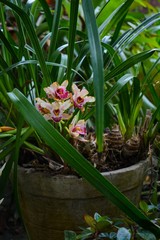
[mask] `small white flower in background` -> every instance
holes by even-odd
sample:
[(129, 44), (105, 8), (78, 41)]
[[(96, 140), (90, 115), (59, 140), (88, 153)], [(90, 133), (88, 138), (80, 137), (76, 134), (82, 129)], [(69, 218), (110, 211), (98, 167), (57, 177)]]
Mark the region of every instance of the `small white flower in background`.
[(3, 202), (4, 198), (3, 197), (0, 201), (0, 204)]
[[(0, 169), (0, 177), (2, 174), (2, 172), (5, 167), (6, 163), (4, 163), (2, 167)], [(1, 199), (0, 200), (0, 204), (3, 202), (4, 198), (3, 198)]]
[(4, 163), (2, 167), (0, 169), (0, 177), (2, 174), (2, 172), (5, 167), (6, 163)]

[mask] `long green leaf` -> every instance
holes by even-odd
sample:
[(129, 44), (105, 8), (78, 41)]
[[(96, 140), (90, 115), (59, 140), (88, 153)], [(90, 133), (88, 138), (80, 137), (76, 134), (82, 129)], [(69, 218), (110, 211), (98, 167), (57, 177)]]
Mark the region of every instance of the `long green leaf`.
[(133, 42), (133, 41), (139, 34), (152, 25), (156, 22), (159, 21), (160, 17), (160, 13), (158, 13), (148, 18), (139, 25), (134, 29), (130, 31), (125, 35), (119, 39), (114, 43), (114, 45), (116, 48), (120, 48), (121, 50), (123, 49), (132, 42)]
[[(53, 21), (51, 33), (51, 40), (48, 56), (48, 57), (49, 62), (52, 58), (52, 55), (54, 52), (56, 48), (57, 38), (58, 34), (58, 30), (60, 19), (61, 10), (62, 6), (62, 0), (58, 0), (60, 1), (56, 1), (55, 11)], [(41, 0), (42, 2), (45, 0)]]
[(117, 1), (118, 0), (113, 0), (111, 1), (106, 1), (105, 5), (103, 7), (97, 16), (97, 19), (96, 17), (98, 27), (100, 27), (102, 23), (106, 20), (106, 17), (110, 16), (113, 11), (118, 8), (121, 4), (125, 2), (125, 0), (121, 0)]
[[(0, 77), (2, 76), (6, 73), (10, 72), (11, 70), (20, 66), (29, 65), (38, 65), (38, 61), (36, 60), (27, 60), (25, 61), (21, 61), (14, 64), (9, 67), (8, 67), (5, 65), (4, 64), (5, 69), (1, 71), (0, 72)], [(62, 68), (66, 69), (68, 67), (65, 65), (60, 63), (60, 64), (52, 62), (46, 62), (46, 65), (53, 66), (60, 68)], [(75, 70), (73, 69), (71, 69), (74, 73), (78, 75), (81, 79), (85, 81), (85, 80), (81, 74)], [(11, 79), (14, 79), (11, 74), (9, 75), (13, 78)], [(0, 58), (0, 65), (1, 63), (1, 56)], [(0, 81), (0, 85), (1, 87), (1, 83)], [(11, 90), (13, 89), (12, 87)], [(16, 79), (15, 80), (16, 82)]]
[[(8, 72), (9, 80), (8, 77), (6, 81), (6, 77), (3, 81), (3, 84), (6, 85), (6, 89), (9, 91), (11, 91), (13, 89), (12, 85), (13, 87), (13, 82), (14, 82), (16, 86), (17, 80), (15, 76), (12, 72)], [(6, 61), (0, 56), (0, 70), (1, 68), (4, 75), (6, 72), (5, 70), (8, 68), (8, 65)]]
[(11, 55), (13, 59), (13, 61), (19, 61), (17, 56), (15, 52), (13, 47), (12, 47), (10, 43), (3, 33), (4, 32), (0, 31), (0, 38), (7, 50)]
[(52, 27), (52, 21), (53, 17), (50, 10), (48, 5), (46, 1), (42, 0), (39, 0), (42, 6), (45, 13), (46, 18), (50, 31)]
[(45, 61), (42, 50), (40, 46), (40, 44), (34, 28), (27, 13), (20, 8), (14, 4), (6, 0), (0, 0), (0, 2), (5, 4), (15, 11), (19, 16), (21, 18), (24, 25), (26, 29), (31, 41), (36, 53), (36, 55), (40, 64), (42, 72), (44, 77), (44, 81), (46, 82), (46, 85), (50, 85), (50, 75), (46, 66)]
[[(104, 102), (105, 106), (107, 104), (109, 100), (111, 100), (114, 95), (123, 88), (126, 84), (127, 83), (131, 80), (133, 79), (133, 75), (129, 74), (126, 74), (118, 80), (106, 93), (104, 98)], [(92, 109), (85, 117), (86, 120), (90, 118), (93, 114), (95, 110), (96, 109)]]
[(121, 91), (122, 87), (126, 85), (126, 83), (127, 83), (131, 80), (133, 79), (133, 75), (129, 74), (126, 74), (118, 80), (106, 93), (105, 96), (105, 105), (120, 89)]
[(132, 56), (122, 63), (120, 64), (111, 71), (112, 72), (106, 73), (108, 72), (106, 68), (105, 75), (105, 80), (108, 80), (122, 73), (127, 70), (131, 67), (132, 67), (136, 64), (145, 60), (151, 56), (152, 56), (152, 55), (155, 51), (159, 51), (159, 49), (151, 49), (153, 50), (148, 50), (140, 53), (133, 56)]
[[(99, 32), (101, 33), (101, 38), (102, 38), (107, 35), (110, 30), (113, 29), (114, 25), (115, 27), (126, 14), (127, 13), (130, 6), (133, 2), (135, 0), (128, 0), (124, 2), (120, 7), (116, 8), (114, 12), (111, 13), (107, 19), (106, 18), (104, 22), (103, 22), (99, 28)], [(107, 12), (107, 7), (106, 10)]]
[(104, 83), (103, 66), (103, 62), (102, 51), (100, 43), (96, 21), (92, 4), (93, 3), (89, 0), (83, 0), (82, 2), (87, 30), (88, 31), (88, 35), (90, 50), (92, 64), (93, 72), (94, 87), (96, 100), (96, 133), (98, 149), (98, 153), (103, 151), (103, 141), (104, 121)]
[(72, 84), (71, 77), (71, 71), (73, 60), (74, 54), (74, 50), (75, 40), (77, 24), (78, 12), (79, 4), (79, 0), (72, 0), (71, 3), (70, 12), (70, 16), (69, 37), (69, 41), (68, 52), (68, 56), (67, 73), (67, 78), (69, 81), (69, 87), (70, 89)]
[(55, 151), (73, 168), (99, 191), (106, 197), (110, 200), (117, 206), (125, 213), (142, 227), (151, 231), (160, 238), (160, 228), (152, 223), (149, 219), (126, 198), (123, 194), (119, 192), (115, 186), (114, 186), (100, 174), (98, 170), (97, 170), (78, 152), (76, 150), (51, 124), (44, 119), (44, 118), (26, 98), (16, 88), (12, 93), (8, 93), (11, 100), (15, 105), (15, 106), (20, 112), (23, 116), (26, 121), (31, 125), (40, 136), (46, 144), (47, 144)]

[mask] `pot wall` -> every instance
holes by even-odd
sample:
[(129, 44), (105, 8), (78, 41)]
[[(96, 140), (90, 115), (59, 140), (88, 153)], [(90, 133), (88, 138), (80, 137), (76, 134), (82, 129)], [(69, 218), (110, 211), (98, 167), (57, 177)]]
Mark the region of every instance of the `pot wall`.
[[(72, 230), (77, 231), (80, 226), (85, 226), (83, 219), (84, 214), (89, 214), (93, 216), (95, 212), (97, 212), (102, 215), (116, 216), (117, 217), (123, 213), (110, 202), (106, 199), (95, 189), (83, 179), (78, 178), (75, 176), (50, 176), (45, 173), (26, 171), (24, 168), (20, 168), (18, 176), (20, 203), (25, 225), (29, 233), (31, 240), (64, 240), (64, 230)], [(139, 203), (144, 178), (149, 162), (146, 160), (130, 167), (110, 172), (102, 173), (107, 178), (135, 204)]]

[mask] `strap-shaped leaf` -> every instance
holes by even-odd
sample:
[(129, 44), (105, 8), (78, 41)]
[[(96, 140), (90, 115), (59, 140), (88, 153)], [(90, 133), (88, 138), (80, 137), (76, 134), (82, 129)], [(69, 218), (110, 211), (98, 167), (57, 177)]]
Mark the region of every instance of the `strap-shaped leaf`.
[(69, 37), (68, 35), (69, 39), (68, 53), (68, 57), (67, 72), (67, 76), (66, 76), (69, 81), (69, 89), (71, 88), (72, 84), (71, 74), (72, 62), (73, 64), (74, 50), (75, 40), (77, 24), (78, 12), (79, 4), (79, 0), (73, 0), (71, 1), (70, 12), (70, 16)]
[[(62, 0), (58, 1), (56, 1), (55, 11), (53, 21), (51, 32), (51, 40), (48, 56), (48, 60), (50, 61), (52, 57), (52, 55), (54, 52), (55, 51), (57, 42), (58, 30), (60, 19), (61, 10), (62, 6)], [(45, 2), (42, 0), (41, 0), (41, 2)]]
[(52, 21), (53, 17), (48, 5), (46, 1), (42, 0), (39, 0), (39, 1), (41, 4), (43, 8), (46, 18), (50, 31), (52, 27)]
[(122, 63), (120, 64), (111, 71), (108, 74), (107, 68), (106, 70), (105, 79), (108, 80), (109, 80), (114, 77), (117, 76), (127, 70), (131, 67), (138, 63), (143, 61), (152, 56), (152, 55), (155, 51), (159, 51), (159, 49), (150, 49), (152, 50), (147, 50), (138, 54), (137, 54), (133, 56), (132, 56)]
[[(114, 26), (119, 23), (121, 19), (125, 16), (128, 11), (129, 7), (130, 7), (134, 0), (128, 0), (126, 1), (122, 4), (116, 8), (115, 9), (112, 13), (111, 12), (108, 18), (106, 18), (106, 16), (104, 20), (99, 28), (99, 32), (101, 33), (101, 38), (102, 38), (107, 35), (110, 30), (113, 29)], [(105, 11), (106, 11), (105, 14), (107, 13), (108, 6), (106, 4)], [(112, 0), (111, 3), (112, 5)], [(99, 16), (100, 18), (100, 13)], [(104, 9), (103, 10), (104, 12)]]
[(156, 22), (159, 21), (160, 17), (160, 13), (155, 13), (157, 14), (154, 14), (150, 17), (145, 20), (134, 29), (130, 31), (122, 37), (119, 38), (121, 39), (117, 39), (117, 40), (114, 44), (114, 45), (117, 49), (120, 48), (122, 50), (132, 42), (133, 42), (133, 41), (137, 36)]
[(95, 94), (96, 102), (96, 133), (98, 149), (98, 153), (103, 151), (103, 141), (104, 121), (104, 83), (103, 64), (103, 60), (102, 51), (99, 38), (94, 11), (92, 4), (92, 1), (88, 0), (83, 0), (82, 2), (87, 30), (90, 50), (91, 59), (93, 71), (93, 77)]
[[(133, 75), (131, 74), (126, 74), (118, 80), (106, 93), (104, 99), (104, 104), (106, 105), (110, 99), (111, 100), (113, 97), (114, 96), (115, 96), (117, 92), (121, 90), (129, 81), (133, 79)], [(94, 108), (90, 110), (90, 111), (85, 117), (86, 120), (90, 118), (93, 114), (95, 110)]]
[(25, 11), (24, 11), (20, 8), (14, 4), (6, 0), (0, 0), (0, 2), (5, 4), (15, 11), (19, 16), (22, 20), (28, 34), (33, 46), (36, 53), (37, 58), (41, 67), (42, 72), (44, 77), (44, 81), (45, 81), (47, 85), (50, 85), (50, 76), (47, 68), (46, 65), (43, 53), (41, 48), (40, 43), (35, 32), (35, 30), (31, 22), (29, 17)]

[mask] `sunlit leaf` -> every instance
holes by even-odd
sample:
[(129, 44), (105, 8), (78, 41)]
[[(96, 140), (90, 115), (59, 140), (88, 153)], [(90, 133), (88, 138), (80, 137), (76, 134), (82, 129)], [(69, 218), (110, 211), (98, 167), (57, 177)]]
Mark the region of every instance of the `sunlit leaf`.
[(88, 215), (84, 215), (84, 219), (88, 226), (92, 228), (95, 232), (96, 230), (96, 226), (97, 222), (96, 221), (92, 216)]
[(146, 214), (148, 213), (149, 207), (148, 209), (148, 204), (144, 201), (140, 201), (139, 205), (141, 210)]

